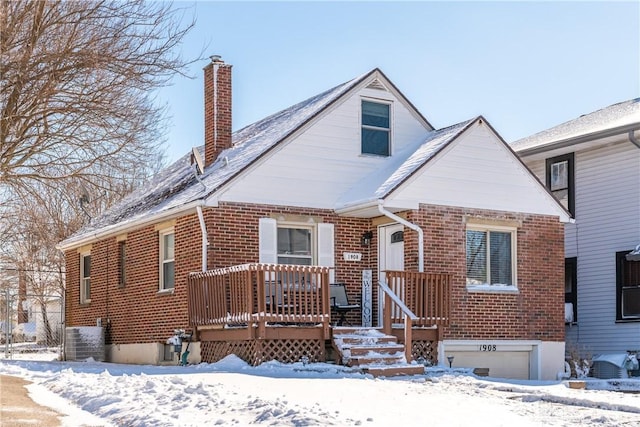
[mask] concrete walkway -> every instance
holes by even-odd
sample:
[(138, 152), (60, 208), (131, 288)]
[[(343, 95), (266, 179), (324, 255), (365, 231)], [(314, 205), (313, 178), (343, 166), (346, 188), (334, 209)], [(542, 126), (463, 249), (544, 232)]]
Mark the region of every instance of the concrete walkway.
[(60, 414), (49, 408), (36, 404), (28, 395), (27, 389), (24, 387), (31, 383), (18, 377), (4, 375), (0, 375), (0, 426), (5, 427), (35, 426), (56, 427), (61, 425)]

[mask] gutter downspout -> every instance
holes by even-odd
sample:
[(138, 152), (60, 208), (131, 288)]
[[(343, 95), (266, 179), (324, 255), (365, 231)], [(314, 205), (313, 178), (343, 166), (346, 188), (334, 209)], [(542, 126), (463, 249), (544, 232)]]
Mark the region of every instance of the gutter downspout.
[(207, 271), (207, 262), (208, 246), (209, 244), (208, 239), (208, 235), (206, 229), (206, 225), (204, 221), (203, 212), (201, 206), (196, 206), (199, 222), (201, 230), (202, 240), (202, 271), (205, 272)]
[(424, 272), (424, 234), (422, 229), (416, 225), (387, 210), (383, 206), (383, 201), (379, 199), (378, 204), (378, 209), (381, 214), (411, 229), (418, 233), (418, 272)]
[(637, 146), (639, 149), (640, 147), (640, 141), (637, 139), (636, 138), (634, 134), (635, 131), (634, 130), (630, 130), (628, 135), (630, 142)]

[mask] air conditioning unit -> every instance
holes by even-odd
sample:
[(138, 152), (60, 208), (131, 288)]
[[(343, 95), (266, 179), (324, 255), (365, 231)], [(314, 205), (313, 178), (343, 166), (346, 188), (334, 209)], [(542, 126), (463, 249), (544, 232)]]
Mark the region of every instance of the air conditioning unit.
[(602, 379), (625, 378), (629, 377), (628, 371), (631, 370), (638, 369), (638, 361), (636, 357), (627, 353), (617, 353), (615, 354), (603, 354), (595, 356), (593, 359), (592, 371), (593, 377)]
[(92, 327), (67, 327), (65, 333), (65, 356), (66, 360), (79, 361), (90, 359), (97, 361), (105, 361), (105, 345), (104, 328), (91, 326)]

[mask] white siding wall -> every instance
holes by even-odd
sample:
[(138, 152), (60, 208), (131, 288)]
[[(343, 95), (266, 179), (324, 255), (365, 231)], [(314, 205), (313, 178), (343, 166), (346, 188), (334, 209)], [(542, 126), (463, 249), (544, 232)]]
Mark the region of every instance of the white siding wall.
[[(577, 257), (578, 324), (567, 328), (567, 341), (578, 341), (581, 349), (595, 353), (616, 352), (640, 349), (640, 323), (616, 323), (616, 277), (615, 252), (633, 249), (640, 241), (640, 150), (626, 140), (617, 144), (575, 153), (575, 190), (576, 224), (565, 224), (565, 257)], [(537, 160), (526, 164), (545, 182), (545, 160)]]
[(261, 163), (223, 195), (219, 200), (228, 201), (248, 202), (320, 208), (333, 208), (340, 195), (381, 165), (384, 159), (376, 156), (364, 156), (360, 154), (361, 146), (360, 107), (363, 97), (392, 101), (392, 153), (400, 150), (407, 145), (423, 139), (428, 131), (391, 93), (372, 89), (363, 89), (346, 100), (306, 130), (294, 141), (285, 145), (276, 153)]
[(616, 324), (616, 279), (615, 252), (633, 249), (640, 241), (640, 150), (628, 142), (589, 151), (576, 153), (575, 167), (576, 183), (576, 251), (578, 258), (578, 322), (580, 345), (597, 352), (621, 351), (640, 348), (640, 323)]
[(392, 197), (390, 203), (399, 204), (405, 200), (415, 200), (436, 205), (457, 206), (517, 212), (525, 212), (559, 216), (562, 211), (536, 180), (502, 143), (486, 125), (480, 124), (469, 129), (436, 158), (431, 160), (422, 171), (407, 182)]

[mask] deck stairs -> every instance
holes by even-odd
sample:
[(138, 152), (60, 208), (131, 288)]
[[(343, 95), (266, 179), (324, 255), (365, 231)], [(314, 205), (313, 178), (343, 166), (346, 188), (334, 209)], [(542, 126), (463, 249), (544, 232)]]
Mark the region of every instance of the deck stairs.
[(337, 354), (337, 361), (343, 365), (353, 367), (376, 377), (424, 374), (424, 366), (416, 363), (407, 363), (404, 352), (404, 346), (398, 343), (396, 337), (384, 334), (378, 328), (356, 327), (333, 327), (332, 345)]

